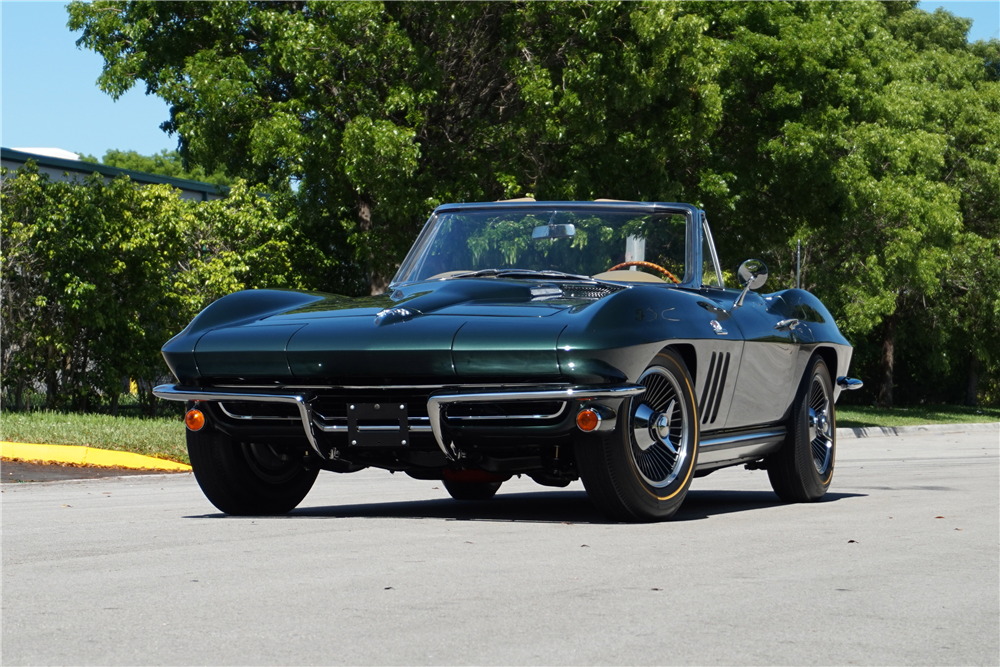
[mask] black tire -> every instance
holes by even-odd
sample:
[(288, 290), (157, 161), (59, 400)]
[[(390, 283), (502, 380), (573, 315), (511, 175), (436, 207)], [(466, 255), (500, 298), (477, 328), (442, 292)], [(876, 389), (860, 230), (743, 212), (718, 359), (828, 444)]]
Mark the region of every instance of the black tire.
[(270, 515), (287, 513), (296, 507), (309, 492), (318, 474), (318, 468), (306, 469), (304, 452), (299, 448), (235, 442), (228, 436), (206, 425), (201, 431), (187, 431), (187, 446), (194, 475), (202, 490), (211, 503), (222, 512), (233, 515)]
[(766, 466), (773, 490), (784, 502), (813, 502), (823, 497), (828, 489), (833, 475), (836, 450), (836, 429), (833, 385), (828, 368), (821, 357), (815, 355), (810, 361), (801, 382), (787, 427), (788, 433), (782, 448), (767, 459)]
[(498, 491), (503, 482), (470, 482), (452, 481), (445, 479), (443, 482), (445, 488), (452, 497), (457, 500), (483, 501), (492, 499)]
[(669, 518), (679, 509), (689, 489), (697, 457), (698, 427), (692, 380), (682, 359), (672, 350), (664, 350), (653, 359), (638, 381), (648, 387), (646, 393), (622, 402), (615, 430), (590, 439), (581, 439), (574, 448), (579, 472), (589, 497), (597, 508), (610, 518), (623, 521), (661, 521)]

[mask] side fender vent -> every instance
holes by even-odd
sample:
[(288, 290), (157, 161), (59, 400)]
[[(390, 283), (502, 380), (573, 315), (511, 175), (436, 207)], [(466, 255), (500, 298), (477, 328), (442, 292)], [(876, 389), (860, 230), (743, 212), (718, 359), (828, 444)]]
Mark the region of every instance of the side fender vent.
[(707, 374), (699, 406), (699, 411), (702, 416), (701, 420), (702, 424), (710, 424), (716, 421), (724, 392), (730, 363), (730, 353), (720, 354), (713, 352), (711, 356)]

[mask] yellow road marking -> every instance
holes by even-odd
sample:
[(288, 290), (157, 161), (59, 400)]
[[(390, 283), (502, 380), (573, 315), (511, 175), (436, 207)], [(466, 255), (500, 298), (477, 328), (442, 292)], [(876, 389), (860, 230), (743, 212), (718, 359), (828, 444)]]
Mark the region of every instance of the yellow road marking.
[(191, 471), (189, 465), (128, 452), (113, 451), (81, 446), (0, 442), (0, 458), (51, 463), (65, 463), (93, 466), (182, 471)]

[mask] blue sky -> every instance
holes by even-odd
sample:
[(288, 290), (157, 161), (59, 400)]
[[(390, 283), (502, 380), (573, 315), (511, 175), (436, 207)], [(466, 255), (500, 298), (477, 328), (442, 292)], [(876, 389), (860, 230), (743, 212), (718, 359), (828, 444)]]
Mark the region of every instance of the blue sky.
[[(101, 157), (110, 149), (134, 150), (145, 155), (176, 148), (176, 140), (159, 129), (159, 125), (169, 117), (168, 108), (159, 98), (144, 95), (144, 85), (137, 86), (115, 102), (94, 84), (102, 68), (102, 59), (94, 53), (74, 46), (78, 36), (66, 28), (67, 16), (64, 2), (17, 2), (1, 0), (0, 12), (0, 145), (7, 147), (54, 147)], [(957, 15), (974, 19), (970, 40), (1000, 38), (1000, 0), (976, 0), (956, 2), (920, 2), (920, 9), (931, 11), (940, 6)]]

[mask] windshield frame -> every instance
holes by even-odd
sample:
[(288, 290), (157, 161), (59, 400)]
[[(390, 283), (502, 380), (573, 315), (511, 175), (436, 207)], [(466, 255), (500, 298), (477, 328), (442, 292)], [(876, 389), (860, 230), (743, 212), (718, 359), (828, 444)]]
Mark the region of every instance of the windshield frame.
[(390, 291), (399, 286), (427, 281), (426, 279), (402, 281), (401, 277), (411, 272), (426, 247), (432, 243), (439, 229), (437, 221), (441, 215), (463, 211), (520, 210), (611, 212), (631, 212), (648, 215), (683, 215), (685, 219), (685, 275), (678, 287), (697, 289), (701, 287), (702, 224), (704, 212), (692, 205), (683, 203), (595, 201), (591, 202), (563, 201), (519, 201), (515, 202), (502, 202), (447, 204), (440, 206), (434, 211), (401, 264), (389, 286)]

